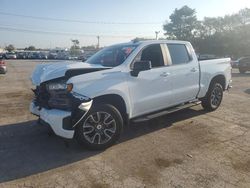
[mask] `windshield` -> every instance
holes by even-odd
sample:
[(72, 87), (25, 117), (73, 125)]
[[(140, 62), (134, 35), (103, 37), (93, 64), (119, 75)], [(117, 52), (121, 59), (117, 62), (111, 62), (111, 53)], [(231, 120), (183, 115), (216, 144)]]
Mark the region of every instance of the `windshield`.
[(109, 47), (105, 48), (94, 55), (89, 59), (88, 58), (87, 63), (92, 64), (98, 64), (104, 66), (110, 67), (114, 67), (119, 65), (123, 63), (127, 58), (134, 50), (138, 45), (121, 45), (117, 46)]

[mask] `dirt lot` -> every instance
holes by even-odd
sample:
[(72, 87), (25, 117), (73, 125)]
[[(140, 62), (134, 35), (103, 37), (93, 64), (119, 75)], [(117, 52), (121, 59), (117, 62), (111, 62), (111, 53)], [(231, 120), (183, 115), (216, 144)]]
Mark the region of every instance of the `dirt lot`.
[(4, 76), (0, 76), (0, 188), (5, 187), (91, 187), (99, 188), (107, 187), (173, 187), (177, 188), (198, 187), (250, 187), (250, 73), (243, 75), (234, 70), (233, 77), (233, 83), (234, 87), (229, 93), (225, 92), (223, 104), (216, 112), (205, 113), (200, 106), (179, 112), (145, 123), (131, 125), (130, 129), (125, 131), (119, 143), (103, 152), (90, 152), (73, 141), (66, 141), (53, 135), (49, 135), (46, 127), (36, 126), (36, 117), (29, 114), (28, 107), (29, 103), (32, 98), (31, 85), (29, 77), (33, 69), (41, 61), (7, 61), (8, 73)]

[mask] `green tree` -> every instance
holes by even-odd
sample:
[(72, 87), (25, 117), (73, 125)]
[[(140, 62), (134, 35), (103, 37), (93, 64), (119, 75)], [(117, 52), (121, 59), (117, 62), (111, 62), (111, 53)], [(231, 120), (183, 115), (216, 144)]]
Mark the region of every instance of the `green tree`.
[(76, 56), (80, 54), (80, 44), (79, 40), (75, 39), (73, 39), (71, 40), (73, 44), (72, 45), (70, 49), (70, 53), (71, 55)]
[(188, 40), (189, 41), (193, 40), (195, 36), (196, 31), (196, 27), (197, 29), (199, 23), (196, 16), (196, 12), (195, 9), (192, 9), (187, 6), (183, 6), (183, 7), (179, 9), (175, 9), (173, 13), (170, 16), (170, 22), (167, 22), (164, 26), (163, 24), (163, 28), (168, 39)]
[(240, 21), (242, 25), (246, 25), (250, 24), (250, 9), (249, 8), (245, 8), (245, 9), (240, 10), (238, 14), (238, 15), (240, 19)]
[(229, 55), (233, 57), (239, 57), (244, 56), (250, 54), (250, 36), (249, 32), (250, 26), (250, 9), (244, 9), (233, 15), (227, 15), (223, 17), (209, 18), (205, 18), (201, 23), (202, 26), (200, 31), (202, 37), (198, 38), (195, 45), (197, 46), (201, 53), (210, 53), (215, 54), (220, 56), (224, 56)]
[(192, 9), (187, 6), (185, 6), (179, 9), (175, 9), (169, 18), (170, 18), (170, 22), (166, 23), (163, 27), (166, 32), (167, 39), (171, 39), (186, 40), (192, 42), (196, 52), (203, 54), (213, 54), (219, 56), (229, 56), (233, 57), (250, 56), (250, 9), (248, 8), (240, 10), (238, 13), (230, 15), (226, 15), (222, 17), (205, 17), (202, 21), (197, 20), (196, 15), (195, 9)]
[(70, 40), (72, 41), (74, 47), (75, 46), (79, 46), (80, 43), (79, 40), (75, 39)]
[(35, 46), (32, 46), (32, 45), (28, 47), (23, 50), (35, 51), (36, 50)]
[(88, 46), (82, 46), (81, 49), (84, 50), (95, 50), (96, 48), (96, 46), (95, 45), (92, 45)]
[(11, 52), (15, 50), (15, 49), (14, 45), (10, 44), (9, 45), (5, 47), (5, 51), (6, 50), (9, 52)]

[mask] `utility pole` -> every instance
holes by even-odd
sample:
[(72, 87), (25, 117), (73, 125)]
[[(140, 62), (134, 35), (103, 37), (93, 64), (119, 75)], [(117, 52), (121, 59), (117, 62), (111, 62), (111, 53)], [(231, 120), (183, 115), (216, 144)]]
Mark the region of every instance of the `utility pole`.
[(158, 34), (161, 32), (159, 31), (155, 31), (156, 36), (156, 40), (158, 40)]
[(100, 45), (100, 36), (97, 36), (98, 43), (97, 44), (97, 49), (99, 49)]

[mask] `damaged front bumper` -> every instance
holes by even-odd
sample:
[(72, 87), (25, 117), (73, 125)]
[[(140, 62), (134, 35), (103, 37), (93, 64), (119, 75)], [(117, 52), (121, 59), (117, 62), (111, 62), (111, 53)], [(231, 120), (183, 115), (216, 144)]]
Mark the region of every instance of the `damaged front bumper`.
[(84, 117), (88, 112), (92, 105), (92, 100), (89, 101), (81, 102), (79, 106), (73, 111), (68, 111), (56, 109), (49, 109), (42, 107), (37, 106), (34, 101), (30, 104), (30, 112), (35, 115), (39, 116), (40, 119), (51, 127), (55, 134), (64, 138), (71, 139), (74, 137), (75, 127)]

